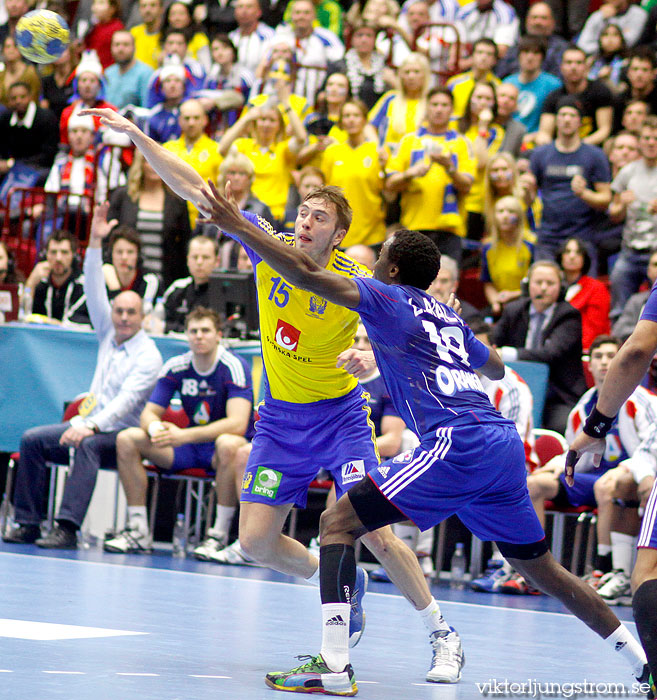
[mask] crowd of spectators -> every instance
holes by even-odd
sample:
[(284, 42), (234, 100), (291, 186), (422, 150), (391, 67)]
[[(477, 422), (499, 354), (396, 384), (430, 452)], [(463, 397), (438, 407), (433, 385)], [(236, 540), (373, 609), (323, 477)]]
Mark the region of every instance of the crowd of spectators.
[[(544, 424), (561, 431), (586, 386), (581, 359), (597, 336), (612, 331), (623, 340), (632, 332), (657, 272), (657, 7), (651, 0), (567, 1), (441, 0), (365, 0), (341, 4), (334, 0), (232, 0), (165, 3), (161, 0), (81, 2), (70, 20), (74, 42), (53, 65), (36, 67), (23, 60), (12, 37), (17, 19), (32, 6), (25, 0), (7, 0), (0, 35), (3, 61), (0, 80), (0, 197), (12, 186), (43, 187), (55, 196), (23, 212), (39, 224), (31, 228), (37, 259), (29, 269), (18, 269), (10, 244), (0, 244), (0, 281), (23, 281), (32, 291), (33, 311), (58, 323), (90, 323), (81, 273), (93, 204), (109, 201), (108, 218), (116, 228), (103, 244), (103, 277), (110, 300), (128, 289), (143, 297), (146, 312), (161, 299), (165, 310), (165, 331), (184, 332), (186, 315), (196, 306), (210, 306), (209, 281), (214, 270), (247, 271), (251, 265), (234, 241), (216, 236), (215, 228), (198, 221), (198, 210), (175, 195), (127, 140), (103, 127), (99, 119), (77, 114), (86, 107), (109, 107), (136, 121), (148, 135), (222, 188), (228, 183), (241, 209), (258, 214), (280, 231), (293, 231), (297, 205), (312, 188), (326, 183), (343, 187), (354, 211), (353, 222), (343, 244), (370, 268), (388, 233), (400, 227), (421, 230), (439, 246), (445, 260), (433, 293), (457, 288), (460, 273), (476, 270), (479, 293), (463, 298), (463, 314), (495, 323), (490, 334), (505, 360), (527, 359), (547, 363), (550, 369)], [(63, 201), (82, 223), (73, 231), (63, 213)], [(52, 0), (46, 6), (66, 15), (67, 6)], [(15, 212), (10, 212), (10, 234), (16, 235)]]

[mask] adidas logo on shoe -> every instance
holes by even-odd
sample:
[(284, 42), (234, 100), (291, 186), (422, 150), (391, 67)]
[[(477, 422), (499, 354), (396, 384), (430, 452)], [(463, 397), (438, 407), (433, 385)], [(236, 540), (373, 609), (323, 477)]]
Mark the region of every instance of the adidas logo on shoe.
[(326, 623), (326, 625), (333, 625), (346, 626), (346, 624), (342, 617), (343, 616), (338, 615), (334, 617), (329, 619)]

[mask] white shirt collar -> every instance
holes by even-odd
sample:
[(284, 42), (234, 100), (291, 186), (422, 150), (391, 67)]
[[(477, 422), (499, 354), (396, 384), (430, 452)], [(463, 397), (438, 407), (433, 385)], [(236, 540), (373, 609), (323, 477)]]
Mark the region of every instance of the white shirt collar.
[(32, 100), (29, 104), (24, 117), (21, 119), (18, 117), (16, 112), (13, 112), (10, 119), (10, 126), (13, 127), (18, 126), (22, 126), (26, 128), (32, 128), (33, 123), (36, 113), (36, 104)]

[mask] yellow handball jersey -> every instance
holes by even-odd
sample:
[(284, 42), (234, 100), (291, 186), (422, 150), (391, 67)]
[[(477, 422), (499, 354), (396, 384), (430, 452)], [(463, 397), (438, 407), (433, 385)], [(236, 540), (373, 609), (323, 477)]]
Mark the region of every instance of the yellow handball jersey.
[[(218, 143), (203, 133), (189, 149), (184, 136), (164, 143), (163, 147), (178, 156), (196, 170), (206, 183), (209, 180), (216, 183), (219, 172), (219, 168), (223, 159), (218, 150)], [(192, 203), (188, 201), (188, 209), (190, 218), (191, 228), (194, 228), (199, 211)]]
[(388, 146), (394, 154), (399, 143), (404, 135), (416, 131), (422, 120), (420, 116), (420, 102), (416, 99), (406, 99), (401, 118), (397, 118), (395, 106), (402, 98), (394, 91), (389, 91), (384, 94), (371, 109), (368, 116), (368, 120), (375, 128), (379, 136), (379, 143)]
[(135, 42), (135, 58), (145, 63), (155, 70), (159, 67), (158, 61), (161, 50), (160, 41), (160, 32), (148, 33), (144, 24), (140, 24), (133, 27), (129, 30), (133, 37)]
[[(464, 213), (464, 198), (459, 196), (450, 176), (440, 164), (434, 162), (425, 176), (411, 180), (406, 190), (401, 194), (401, 215), (400, 222), (403, 227), (414, 230), (434, 230), (438, 229), (451, 231), (460, 236), (465, 236)], [(428, 151), (435, 142), (449, 152), (457, 171), (475, 177), (476, 169), (469, 142), (455, 130), (450, 129), (440, 134), (430, 134), (425, 127), (421, 127), (415, 134), (409, 134), (402, 139), (397, 154), (390, 159), (386, 171), (387, 175), (403, 172), (420, 161), (424, 160), (429, 161)]]
[[(469, 98), (475, 85), (478, 81), (474, 77), (474, 71), (470, 70), (465, 72), (455, 75), (447, 81), (446, 86), (452, 93), (454, 101), (452, 114), (454, 118), (460, 118), (465, 112)], [(490, 71), (483, 80), (497, 85), (501, 84), (501, 80)]]
[(277, 220), (282, 220), (284, 216), (288, 195), (289, 188), (292, 183), (292, 172), (296, 164), (296, 156), (289, 148), (290, 139), (277, 142), (268, 147), (261, 147), (254, 138), (237, 138), (234, 144), (235, 149), (249, 158), (255, 169), (255, 175), (252, 186), (252, 191), (255, 196), (269, 206), (272, 213)]
[(349, 230), (341, 245), (346, 248), (356, 244), (372, 245), (382, 243), (385, 239), (385, 210), (382, 196), (384, 179), (380, 164), (377, 143), (367, 141), (354, 149), (348, 144), (333, 143), (323, 153), (322, 168), (328, 184), (342, 187), (345, 195), (352, 207), (353, 217)]
[[(466, 197), (465, 206), (468, 212), (482, 213), (484, 202), (484, 189), (485, 167), (477, 167), (474, 181), (469, 193)], [(505, 131), (503, 127), (497, 124), (491, 124), (488, 129), (488, 134), (486, 138), (487, 144), (487, 151), (489, 158), (499, 151), (505, 135)], [(479, 133), (478, 126), (475, 122), (463, 136), (473, 145)]]
[[(298, 404), (338, 398), (347, 394), (357, 386), (357, 379), (342, 368), (336, 368), (337, 356), (352, 345), (359, 321), (358, 313), (332, 303), (310, 292), (294, 287), (255, 253), (246, 247), (254, 266), (257, 287), (262, 353), (269, 395), (274, 399)], [(328, 270), (347, 277), (371, 276), (370, 272), (340, 251), (334, 250), (327, 266)], [(294, 234), (277, 233), (262, 217), (244, 212), (244, 217), (270, 235), (289, 245), (294, 245)]]

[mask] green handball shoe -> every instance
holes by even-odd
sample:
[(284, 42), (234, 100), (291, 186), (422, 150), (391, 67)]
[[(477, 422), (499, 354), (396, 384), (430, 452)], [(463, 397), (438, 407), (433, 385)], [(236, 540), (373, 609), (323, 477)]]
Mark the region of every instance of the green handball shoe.
[(358, 691), (352, 666), (348, 664), (342, 672), (335, 672), (328, 668), (322, 656), (319, 654), (314, 657), (307, 655), (297, 656), (298, 659), (307, 662), (287, 672), (273, 672), (266, 675), (265, 682), (271, 688), (281, 691), (303, 693), (311, 693), (340, 696), (355, 696)]

